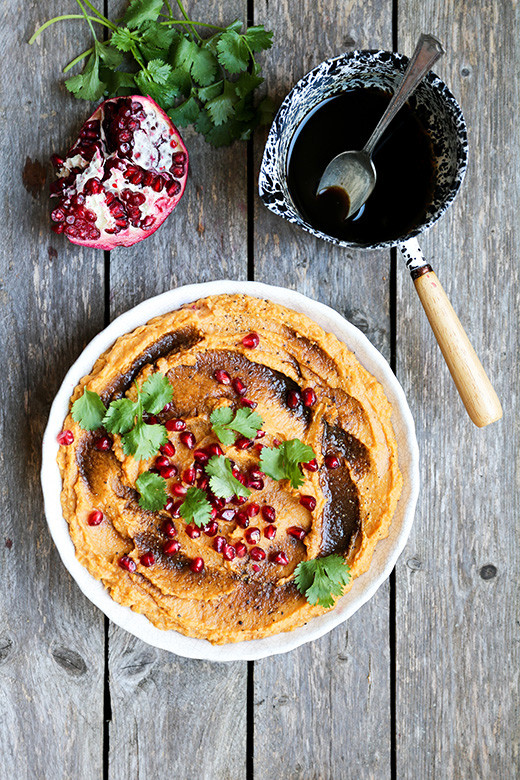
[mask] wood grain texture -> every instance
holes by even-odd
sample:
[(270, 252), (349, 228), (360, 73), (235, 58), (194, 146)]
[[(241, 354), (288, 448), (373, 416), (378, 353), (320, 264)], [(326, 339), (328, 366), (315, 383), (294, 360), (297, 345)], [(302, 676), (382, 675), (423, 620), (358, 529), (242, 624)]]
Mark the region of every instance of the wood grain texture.
[(518, 746), (520, 731), (518, 702), (519, 636), (518, 392), (519, 231), (520, 175), (518, 164), (520, 126), (518, 118), (519, 82), (518, 5), (508, 2), (421, 2), (399, 0), (399, 51), (410, 52), (420, 31), (430, 31), (445, 42), (447, 53), (437, 68), (459, 100), (468, 124), (471, 161), (461, 195), (440, 224), (420, 240), (428, 262), (432, 263), (505, 407), (503, 420), (478, 431), (467, 418), (404, 268), (399, 275), (398, 310), (398, 375), (408, 395), (416, 419), (421, 450), (423, 487), (415, 525), (408, 547), (397, 566), (397, 776), (401, 778), (517, 778), (520, 771)]
[[(73, 100), (61, 83), (60, 68), (68, 49), (69, 26), (56, 27), (30, 48), (26, 42), (40, 22), (61, 10), (59, 2), (25, 4), (23, 14), (16, 14), (8, 3), (2, 7), (0, 77), (0, 158), (2, 162), (2, 218), (0, 222), (0, 338), (3, 367), (0, 420), (2, 447), (0, 452), (2, 533), (0, 539), (2, 579), (0, 605), (0, 778), (100, 778), (102, 767), (103, 670), (103, 616), (82, 594), (61, 563), (45, 523), (40, 489), (41, 440), (50, 404), (69, 365), (103, 324), (103, 262), (93, 251), (79, 249), (50, 232), (48, 185), (51, 176), (50, 153), (67, 150), (86, 108)], [(82, 28), (77, 33), (77, 47), (88, 40)]]
[[(184, 780), (237, 780), (246, 776), (246, 727), (247, 663), (218, 664), (184, 659), (150, 647), (113, 625), (109, 637), (111, 705), (109, 777), (113, 780), (132, 778), (163, 780), (178, 777)], [(215, 150), (190, 128), (181, 132), (190, 154), (190, 171), (186, 191), (175, 211), (153, 236), (132, 248), (112, 251), (110, 258), (110, 313), (113, 317), (145, 299), (176, 286), (222, 278), (247, 279), (247, 177), (245, 144), (236, 144), (230, 148)], [(227, 24), (239, 15), (246, 19), (246, 5), (212, 0), (188, 4), (197, 19)]]
[[(327, 636), (288, 654), (256, 662), (254, 675), (255, 705), (254, 774), (262, 780), (332, 778), (390, 778), (390, 675), (389, 652), (389, 589), (387, 584), (350, 620)], [(390, 356), (389, 252), (368, 253), (343, 250), (318, 240), (273, 215), (261, 204), (255, 191), (255, 278), (261, 281), (293, 288), (332, 306), (361, 329), (386, 356)], [(278, 105), (296, 81), (319, 62), (351, 48), (391, 48), (391, 3), (385, 1), (340, 3), (330, 0), (320, 3), (255, 1), (255, 19), (275, 30), (275, 45), (266, 58), (267, 90)], [(256, 172), (260, 163), (265, 136), (259, 133), (255, 141)]]

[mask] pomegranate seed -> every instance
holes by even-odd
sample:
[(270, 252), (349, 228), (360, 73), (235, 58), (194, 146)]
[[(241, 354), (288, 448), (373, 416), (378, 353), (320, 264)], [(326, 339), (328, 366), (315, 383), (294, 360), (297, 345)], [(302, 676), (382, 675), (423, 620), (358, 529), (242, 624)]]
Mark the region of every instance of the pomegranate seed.
[(248, 544), (256, 544), (260, 539), (260, 529), (257, 527), (249, 527), (245, 532), (245, 538)]
[(166, 503), (164, 507), (164, 510), (170, 513), (173, 508), (175, 503), (173, 500), (174, 499), (169, 498)]
[(200, 529), (196, 526), (191, 524), (187, 525), (185, 530), (187, 535), (192, 539), (195, 539), (200, 537), (201, 533)]
[(224, 453), (222, 447), (217, 443), (213, 443), (209, 445), (206, 449), (209, 456), (220, 456), (224, 455)]
[(290, 390), (287, 395), (287, 405), (292, 409), (296, 408), (300, 404), (301, 398), (300, 393), (294, 390)]
[(226, 499), (225, 499), (221, 497), (211, 496), (210, 501), (213, 507), (217, 509), (218, 510), (220, 510), (224, 508), (226, 504)]
[(231, 545), (227, 544), (224, 548), (222, 553), (225, 560), (231, 561), (232, 560), (236, 557), (236, 552), (235, 548)]
[(51, 212), (51, 219), (56, 222), (63, 222), (65, 219), (65, 213), (62, 208), (58, 208)]
[(221, 536), (218, 536), (214, 539), (213, 544), (213, 548), (219, 553), (221, 553), (227, 543), (225, 538)]
[(189, 431), (182, 431), (180, 434), (180, 441), (189, 449), (193, 449), (196, 442), (195, 437), (193, 433)]
[(265, 559), (266, 558), (266, 554), (264, 550), (262, 548), (258, 547), (255, 547), (251, 548), (250, 553), (251, 558), (255, 561), (260, 561)]
[(266, 521), (271, 523), (274, 522), (276, 514), (276, 510), (270, 505), (263, 506), (261, 511), (263, 517)]
[(325, 464), (327, 468), (332, 469), (336, 469), (340, 466), (340, 462), (339, 458), (335, 455), (330, 454), (332, 455), (327, 455), (324, 459)]
[(252, 332), (244, 337), (242, 341), (243, 346), (249, 349), (255, 349), (259, 344), (259, 336), (256, 332)]
[(67, 429), (63, 431), (57, 435), (57, 440), (60, 445), (68, 446), (74, 441), (74, 437), (73, 432)]
[(215, 520), (212, 520), (203, 527), (203, 531), (206, 536), (212, 537), (216, 535), (219, 529), (218, 524)]
[(292, 526), (287, 528), (286, 533), (290, 536), (296, 539), (301, 541), (305, 537), (307, 532), (303, 528), (296, 526)]
[(214, 376), (218, 383), (225, 385), (229, 385), (231, 383), (231, 379), (229, 375), (224, 369), (218, 369), (214, 372)]
[(88, 517), (87, 522), (89, 526), (96, 526), (100, 525), (103, 519), (103, 513), (99, 510), (95, 510), (90, 513)]
[(246, 545), (241, 542), (239, 542), (235, 545), (236, 555), (239, 558), (244, 558), (247, 552), (247, 548)]
[(251, 400), (244, 397), (240, 400), (241, 406), (244, 406), (252, 409), (256, 409), (258, 405), (257, 402)]
[(203, 571), (204, 567), (204, 558), (194, 558), (190, 564), (190, 568), (195, 574), (199, 574), (199, 572)]
[(177, 152), (172, 155), (172, 161), (177, 164), (183, 164), (186, 160), (186, 153), (184, 152)]
[(245, 507), (247, 514), (250, 518), (255, 516), (259, 514), (260, 510), (260, 506), (256, 503), (252, 502), (254, 503), (249, 504)]
[(155, 466), (160, 469), (168, 467), (170, 464), (170, 462), (168, 458), (164, 456), (160, 456), (156, 458), (155, 462)]
[(197, 483), (199, 488), (202, 490), (206, 490), (208, 488), (209, 482), (209, 478), (206, 476), (204, 476), (199, 479)]
[(248, 499), (244, 496), (234, 496), (232, 500), (235, 505), (239, 506), (244, 504), (247, 500)]
[[(167, 480), (177, 476), (178, 470), (175, 465), (168, 465), (170, 466), (163, 467), (159, 469), (159, 472), (162, 477)], [(178, 495), (180, 494), (175, 494)]]
[(267, 525), (264, 529), (264, 535), (267, 539), (271, 540), (275, 538), (277, 531), (277, 530), (276, 526), (272, 525)]
[(196, 475), (195, 468), (191, 467), (187, 469), (182, 473), (182, 478), (184, 482), (190, 485), (193, 485), (195, 481)]
[(309, 495), (301, 495), (299, 503), (311, 512), (315, 509), (316, 505), (316, 500), (313, 496)]
[(181, 546), (179, 541), (174, 540), (164, 543), (163, 550), (164, 554), (168, 555), (172, 555), (178, 552)]
[(240, 450), (243, 450), (248, 448), (252, 446), (253, 444), (253, 440), (248, 439), (245, 437), (240, 437), (236, 440), (235, 445), (235, 447)]
[(183, 485), (179, 483), (177, 483), (172, 486), (171, 490), (172, 494), (178, 497), (183, 497), (185, 496), (187, 492), (187, 488)]
[(186, 422), (180, 419), (171, 419), (165, 422), (165, 426), (168, 431), (183, 431), (186, 427)]
[(154, 425), (158, 423), (158, 418), (154, 415), (145, 415), (145, 420), (146, 424), (150, 425)]
[(256, 435), (255, 438), (256, 439), (260, 439), (264, 437), (265, 437), (266, 433), (264, 430), (259, 430)]
[(252, 567), (253, 571), (258, 572), (260, 571), (260, 567), (256, 564), (253, 564)]
[(163, 408), (161, 411), (162, 414), (168, 413), (173, 407), (173, 403), (172, 402), (168, 402)]
[(175, 454), (175, 449), (174, 445), (170, 442), (166, 442), (165, 444), (160, 447), (160, 451), (163, 455), (168, 457), (170, 458), (174, 456)]
[(152, 552), (150, 551), (145, 553), (140, 557), (140, 562), (143, 566), (148, 567), (152, 566), (155, 562), (155, 558)]
[(232, 522), (235, 518), (236, 514), (235, 510), (231, 508), (227, 508), (227, 509), (222, 510), (219, 515), (221, 519), (227, 522)]
[(278, 565), (284, 566), (288, 564), (288, 559), (286, 553), (282, 551), (278, 552), (270, 555), (270, 561)]
[(107, 451), (111, 449), (112, 444), (112, 440), (107, 436), (102, 436), (94, 441), (95, 448), (99, 451)]
[(237, 378), (235, 378), (232, 382), (233, 388), (238, 395), (243, 396), (247, 392), (247, 388), (245, 384), (243, 383), (241, 379)]
[(174, 524), (169, 520), (165, 520), (162, 525), (162, 531), (169, 539), (174, 538), (177, 534), (177, 530)]
[(313, 459), (307, 463), (304, 463), (303, 466), (305, 469), (311, 472), (316, 472), (318, 469), (318, 464), (316, 459)]
[(261, 444), (256, 444), (254, 448), (257, 452), (261, 454), (262, 451), (265, 445)]
[(279, 438), (274, 438), (273, 441), (273, 447), (279, 447), (281, 443), (281, 440), (277, 439)]
[(203, 465), (207, 464), (209, 460), (210, 455), (209, 457), (208, 453), (203, 450), (195, 450), (194, 454), (193, 455), (195, 461), (200, 464)]
[(249, 526), (249, 518), (246, 511), (244, 509), (237, 511), (236, 517), (236, 521), (239, 526), (244, 529)]
[(313, 406), (316, 402), (317, 398), (316, 399), (316, 394), (313, 388), (305, 388), (302, 392), (302, 401), (305, 407), (309, 407)]
[(175, 501), (177, 502), (172, 502), (172, 508), (170, 511), (170, 515), (171, 513), (172, 517), (179, 518), (180, 516), (180, 507), (182, 503), (182, 501)]
[(136, 569), (136, 564), (129, 556), (125, 555), (119, 559), (118, 563), (121, 568), (129, 572), (134, 572)]
[(261, 479), (256, 480), (250, 479), (246, 481), (246, 486), (251, 489), (256, 490), (263, 490), (264, 486), (264, 481)]
[(252, 468), (249, 472), (249, 478), (254, 480), (263, 479), (265, 476), (264, 472), (263, 472), (256, 468)]

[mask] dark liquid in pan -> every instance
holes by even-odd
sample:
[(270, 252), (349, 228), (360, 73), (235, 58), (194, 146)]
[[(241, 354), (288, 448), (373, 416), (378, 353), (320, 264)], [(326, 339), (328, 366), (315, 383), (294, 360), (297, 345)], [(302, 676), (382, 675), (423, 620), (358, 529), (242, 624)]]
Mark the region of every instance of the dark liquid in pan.
[(376, 186), (362, 210), (348, 220), (344, 220), (345, 208), (348, 212), (348, 201), (341, 197), (341, 191), (316, 197), (316, 189), (327, 164), (342, 151), (362, 149), (382, 115), (391, 97), (390, 93), (372, 87), (345, 92), (323, 101), (307, 116), (297, 129), (289, 149), (287, 174), (289, 191), (300, 214), (316, 229), (340, 239), (364, 245), (396, 239), (406, 234), (423, 220), (428, 206), (431, 202), (435, 175), (435, 163), (431, 138), (408, 103), (402, 108), (378, 144), (372, 157), (377, 173)]

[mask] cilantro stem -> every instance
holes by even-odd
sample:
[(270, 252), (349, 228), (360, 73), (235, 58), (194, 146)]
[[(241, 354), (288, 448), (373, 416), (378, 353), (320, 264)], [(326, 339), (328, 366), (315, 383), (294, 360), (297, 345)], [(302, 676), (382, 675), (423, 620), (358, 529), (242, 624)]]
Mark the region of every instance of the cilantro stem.
[(176, 25), (184, 25), (189, 24), (190, 26), (205, 27), (203, 28), (213, 29), (218, 31), (223, 32), (227, 30), (227, 28), (219, 26), (204, 22), (198, 22), (190, 20), (189, 21), (183, 20), (176, 20), (172, 18), (166, 21), (160, 22), (158, 24), (167, 26)]
[(100, 20), (102, 20), (105, 26), (109, 26), (112, 30), (116, 30), (118, 26), (113, 23), (96, 9), (89, 0), (83, 0), (88, 7), (93, 11)]
[(87, 22), (91, 30), (93, 36), (95, 40), (98, 40), (91, 22), (82, 4), (81, 0), (76, 0), (77, 3), (82, 11), (83, 15)]
[(191, 26), (191, 32), (202, 42), (202, 38), (198, 32), (194, 27), (194, 25), (189, 18), (185, 10), (183, 5), (182, 0), (176, 0), (178, 6), (184, 18), (186, 23)]
[[(85, 18), (84, 14), (68, 14), (59, 16), (49, 20), (40, 26), (34, 33), (31, 37), (28, 42), (31, 46), (35, 41), (46, 28), (59, 21), (73, 19), (83, 19)], [(96, 22), (104, 26), (112, 26), (109, 23), (108, 25), (104, 22), (94, 17), (88, 17), (91, 21)]]
[(75, 58), (64, 67), (62, 73), (66, 73), (72, 68), (79, 62), (83, 59), (88, 56), (94, 51), (94, 47), (92, 47), (87, 50)]
[(167, 8), (169, 14), (169, 18), (172, 19), (173, 19), (173, 13), (169, 0), (165, 0), (165, 4)]

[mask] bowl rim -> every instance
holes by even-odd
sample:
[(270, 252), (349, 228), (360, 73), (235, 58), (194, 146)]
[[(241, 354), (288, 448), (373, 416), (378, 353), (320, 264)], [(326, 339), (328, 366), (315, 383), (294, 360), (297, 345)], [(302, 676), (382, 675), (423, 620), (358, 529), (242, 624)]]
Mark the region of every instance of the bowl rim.
[[(65, 566), (84, 594), (113, 622), (149, 644), (184, 657), (216, 661), (256, 660), (289, 651), (322, 636), (347, 619), (372, 596), (388, 577), (405, 545), (412, 525), (419, 491), (419, 454), (413, 419), (402, 388), (386, 360), (361, 331), (328, 306), (291, 289), (248, 281), (220, 280), (178, 287), (146, 300), (117, 317), (90, 341), (68, 371), (53, 401), (43, 438), (41, 476), (45, 514), (51, 535)], [(222, 294), (244, 294), (272, 301), (305, 313), (312, 319), (325, 321), (344, 343), (348, 333), (348, 346), (360, 361), (383, 385), (386, 394), (393, 406), (392, 422), (402, 427), (403, 440), (399, 446), (399, 460), (402, 472), (402, 455), (406, 456), (408, 474), (394, 519), (399, 512), (400, 522), (398, 531), (381, 540), (376, 547), (381, 558), (380, 570), (376, 573), (373, 568), (374, 558), (368, 571), (356, 579), (353, 588), (339, 600), (334, 608), (299, 628), (264, 638), (214, 646), (207, 640), (187, 637), (177, 632), (158, 629), (144, 616), (113, 600), (101, 581), (95, 579), (77, 559), (67, 523), (63, 516), (60, 499), (62, 482), (56, 459), (59, 447), (56, 439), (69, 409), (70, 396), (81, 378), (89, 373), (97, 358), (120, 336), (147, 322), (152, 318), (204, 297)]]
[[(459, 103), (447, 85), (434, 71), (430, 70), (422, 80), (442, 96), (452, 115), (460, 143), (456, 174), (448, 195), (442, 204), (430, 218), (401, 237), (370, 244), (362, 244), (343, 240), (327, 234), (313, 227), (301, 214), (289, 193), (290, 202), (297, 217), (289, 217), (275, 205), (267, 194), (268, 180), (273, 178), (273, 170), (275, 166), (269, 159), (269, 150), (275, 148), (279, 142), (281, 131), (279, 124), (280, 119), (288, 109), (299, 89), (311, 78), (320, 75), (319, 71), (336, 63), (346, 63), (352, 60), (367, 61), (372, 57), (385, 55), (403, 71), (410, 58), (403, 54), (380, 49), (356, 49), (322, 61), (302, 76), (292, 87), (283, 100), (271, 124), (262, 156), (258, 182), (258, 192), (263, 203), (270, 211), (293, 223), (314, 236), (344, 248), (374, 250), (397, 247), (428, 230), (441, 218), (460, 192), (468, 164), (468, 144), (467, 127), (463, 113)], [(283, 162), (284, 177), (286, 178), (287, 158)], [(266, 173), (267, 168), (271, 173)]]

